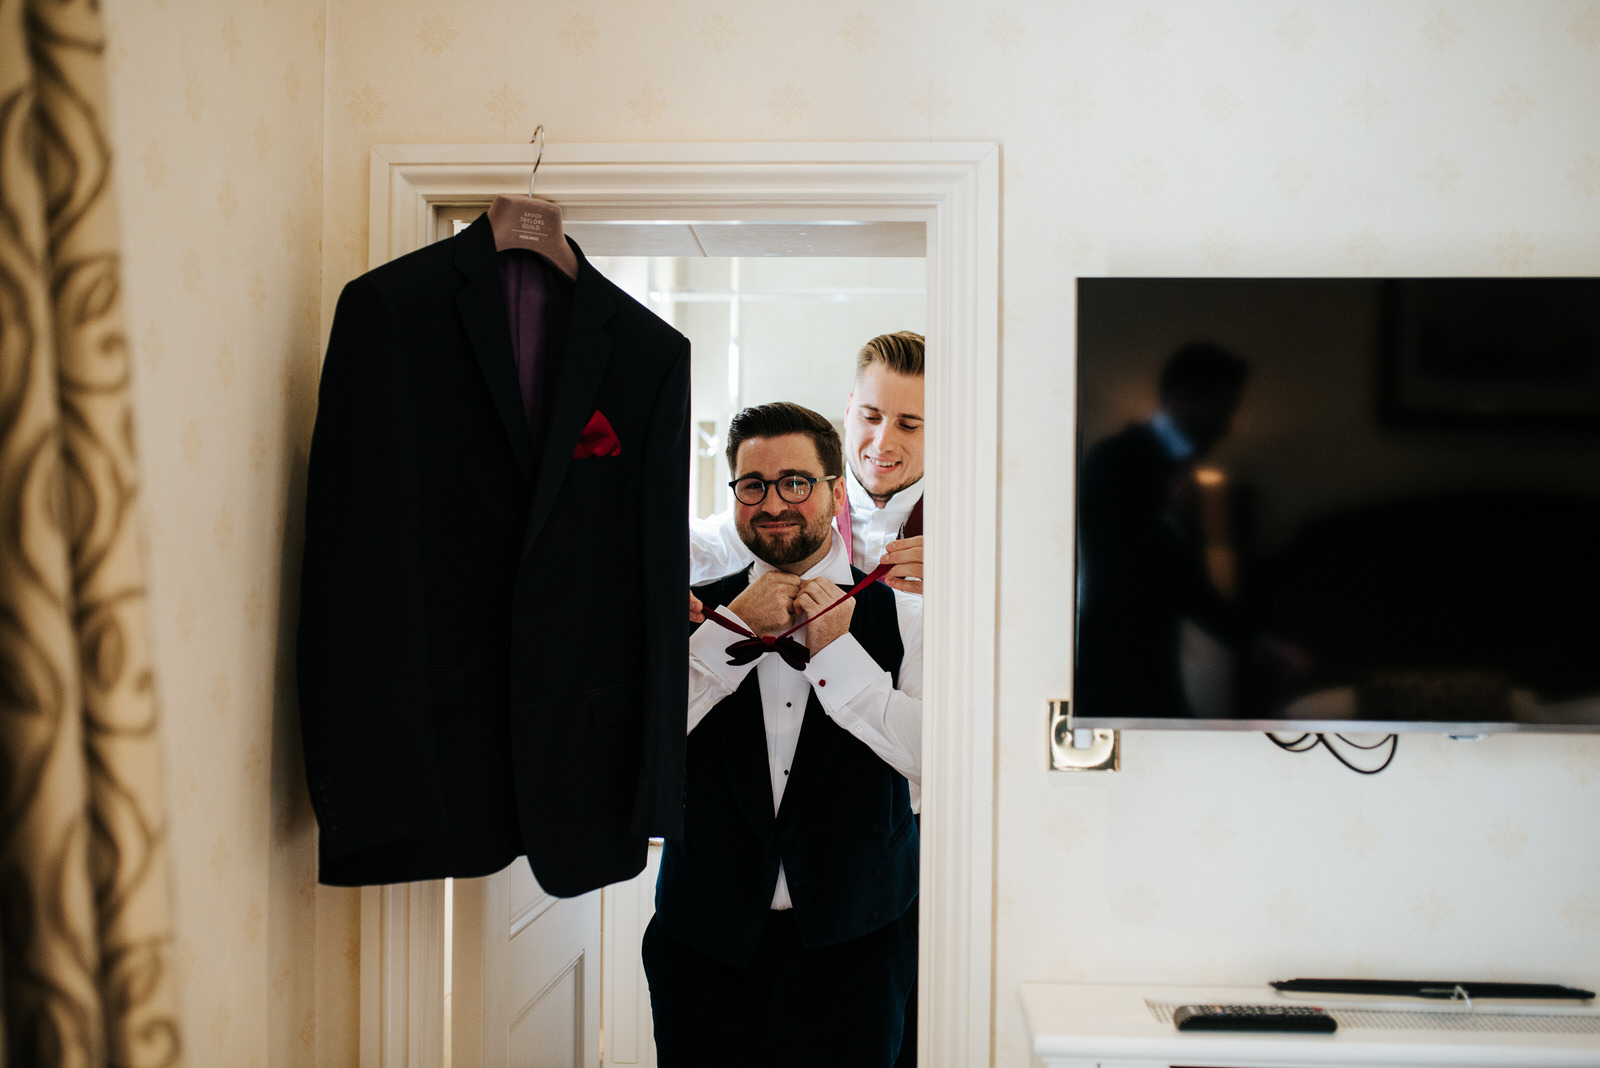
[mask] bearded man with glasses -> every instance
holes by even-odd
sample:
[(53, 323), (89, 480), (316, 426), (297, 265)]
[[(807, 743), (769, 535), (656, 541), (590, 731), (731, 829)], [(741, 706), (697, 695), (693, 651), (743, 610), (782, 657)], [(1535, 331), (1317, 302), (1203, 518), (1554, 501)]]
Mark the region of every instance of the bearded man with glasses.
[[(847, 490), (846, 504), (835, 519), (856, 566), (871, 570), (883, 562), (892, 566), (883, 581), (898, 592), (919, 596), (923, 593), (922, 483), (924, 472), (924, 337), (910, 330), (873, 337), (858, 351), (854, 381), (844, 409), (844, 451), (847, 467), (839, 481)], [(696, 585), (745, 567), (752, 558), (728, 510), (707, 518), (690, 518), (690, 576)], [(691, 605), (691, 621), (698, 622), (697, 610)]]
[(653, 918), (643, 940), (660, 1066), (843, 1064), (889, 1068), (901, 1049), (906, 1005), (915, 978), (918, 835), (910, 804), (910, 784), (920, 780), (921, 658), (920, 599), (898, 597), (850, 566), (849, 551), (832, 520), (847, 503), (840, 438), (825, 417), (786, 402), (745, 409), (730, 422), (727, 451), (737, 533), (755, 558), (749, 568), (696, 590), (708, 616), (691, 637), (684, 838), (665, 844)]

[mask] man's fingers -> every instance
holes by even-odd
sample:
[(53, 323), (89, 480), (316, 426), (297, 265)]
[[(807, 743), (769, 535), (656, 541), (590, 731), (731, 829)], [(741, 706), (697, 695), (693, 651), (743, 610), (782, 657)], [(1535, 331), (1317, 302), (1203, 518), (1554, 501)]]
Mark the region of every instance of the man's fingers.
[(836, 599), (843, 594), (843, 590), (829, 580), (823, 579), (813, 579), (807, 581), (802, 587), (802, 593), (824, 603), (829, 599)]
[(805, 607), (809, 610), (823, 608), (834, 599), (829, 596), (829, 591), (825, 589), (805, 587), (796, 598), (796, 604)]
[(841, 598), (845, 591), (827, 579), (811, 579), (803, 585), (795, 600), (796, 609), (808, 619), (820, 613)]
[(923, 559), (923, 537), (920, 535), (912, 538), (901, 539), (888, 543), (886, 550), (880, 558), (879, 562), (894, 565), (909, 563), (920, 563)]
[(923, 565), (919, 562), (893, 566), (883, 577), (884, 584), (898, 591), (921, 594), (923, 587)]
[(796, 596), (801, 587), (800, 580), (795, 576), (780, 572), (769, 572), (750, 587), (759, 590), (770, 596), (778, 598), (792, 598)]

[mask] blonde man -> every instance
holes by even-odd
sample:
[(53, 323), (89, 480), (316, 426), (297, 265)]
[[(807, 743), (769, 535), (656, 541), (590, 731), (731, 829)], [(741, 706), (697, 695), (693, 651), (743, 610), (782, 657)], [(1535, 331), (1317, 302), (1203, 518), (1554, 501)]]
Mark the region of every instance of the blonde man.
[[(844, 444), (849, 510), (842, 511), (835, 525), (850, 544), (851, 563), (867, 572), (884, 562), (892, 565), (884, 583), (902, 593), (923, 593), (923, 547), (921, 529), (924, 464), (924, 337), (908, 330), (877, 336), (860, 349), (852, 391), (847, 397), (844, 415)], [(731, 509), (714, 517), (690, 520), (691, 583), (699, 584), (744, 568), (754, 559), (737, 534)]]

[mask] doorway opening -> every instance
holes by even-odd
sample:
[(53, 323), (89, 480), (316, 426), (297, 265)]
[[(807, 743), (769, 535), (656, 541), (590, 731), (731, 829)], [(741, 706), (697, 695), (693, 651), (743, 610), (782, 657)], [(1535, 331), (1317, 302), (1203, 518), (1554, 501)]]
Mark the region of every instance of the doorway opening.
[[(723, 448), (731, 415), (751, 404), (791, 400), (826, 415), (844, 437), (843, 416), (858, 350), (871, 337), (903, 330), (926, 334), (927, 324), (925, 226), (902, 224), (661, 225), (576, 222), (567, 229), (599, 272), (691, 340), (691, 444), (688, 519), (706, 519), (732, 507)], [(479, 916), (489, 894), (486, 888), (468, 887), (457, 903), (454, 880), (446, 880), (443, 979), (445, 1068), (452, 1066), (456, 908), (463, 909), (462, 927), (478, 937), (508, 940), (504, 951), (512, 974), (504, 977), (504, 1004), (511, 1043), (575, 1049), (575, 1064), (655, 1068), (650, 996), (639, 958), (643, 932), (654, 912), (654, 888), (662, 851), (657, 840), (639, 877), (569, 903), (548, 902), (521, 861), (492, 879), (506, 881), (510, 917)], [(560, 955), (539, 968), (511, 963), (530, 954), (514, 943), (543, 939), (584, 946), (584, 955)], [(591, 1036), (580, 969), (586, 961), (600, 961), (598, 975), (587, 976), (599, 997), (598, 1032)], [(438, 235), (458, 233), (476, 218), (472, 205), (442, 211)], [(550, 935), (544, 929), (557, 923), (569, 929)], [(499, 947), (487, 946), (485, 956), (499, 956)]]
[[(778, 240), (815, 258), (853, 258), (838, 245), (866, 235), (915, 235), (923, 250), (929, 363), (927, 390), (929, 488), (925, 657), (920, 1046), (924, 1065), (987, 1064), (991, 1057), (994, 800), (994, 652), (997, 468), (999, 156), (994, 144), (551, 144), (539, 173), (538, 193), (562, 205), (568, 231), (592, 257), (609, 252), (596, 230), (611, 226), (651, 232), (651, 256), (758, 259), (747, 248), (709, 257), (716, 241)], [(368, 888), (362, 893), (362, 1068), (443, 1063), (444, 891), (439, 884)], [(432, 241), (459, 208), (474, 216), (496, 193), (526, 190), (533, 153), (521, 145), (375, 145), (372, 154), (370, 266)], [(460, 922), (474, 880), (453, 887), (451, 1051), (454, 1066), (513, 1063), (506, 1030), (481, 1026), (487, 1015), (509, 1021), (509, 1005), (494, 1006), (509, 959), (494, 961), (464, 948), (480, 940)], [(569, 954), (561, 982), (573, 995), (541, 998), (550, 1012), (580, 1019), (597, 1010), (598, 960), (584, 950)], [(514, 902), (508, 888), (487, 896), (477, 914), (502, 916), (509, 926), (534, 922), (564, 904), (536, 894)], [(598, 1063), (574, 1047), (571, 1064)]]

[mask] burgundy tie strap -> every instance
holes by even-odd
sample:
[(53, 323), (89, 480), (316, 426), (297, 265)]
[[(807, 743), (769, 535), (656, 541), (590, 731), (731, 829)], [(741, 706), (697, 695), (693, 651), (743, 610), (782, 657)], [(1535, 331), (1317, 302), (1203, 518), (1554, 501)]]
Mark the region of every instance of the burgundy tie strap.
[[(897, 540), (920, 536), (924, 533), (922, 519), (924, 498), (919, 497), (904, 523), (897, 533)], [(853, 555), (854, 551), (852, 528), (852, 514), (850, 508), (846, 507), (840, 510), (836, 516), (834, 525), (843, 539), (847, 552)]]
[(919, 497), (898, 533), (898, 539), (904, 539), (919, 536), (923, 533), (923, 498)]
[(730, 665), (741, 666), (751, 662), (768, 652), (776, 651), (792, 669), (802, 672), (810, 660), (810, 651), (791, 636), (797, 630), (839, 606), (882, 578), (890, 570), (890, 565), (880, 565), (838, 599), (811, 617), (803, 620), (781, 634), (759, 636), (713, 609), (705, 609), (703, 613), (706, 619), (730, 631), (745, 636), (743, 640), (735, 642), (726, 648)]

